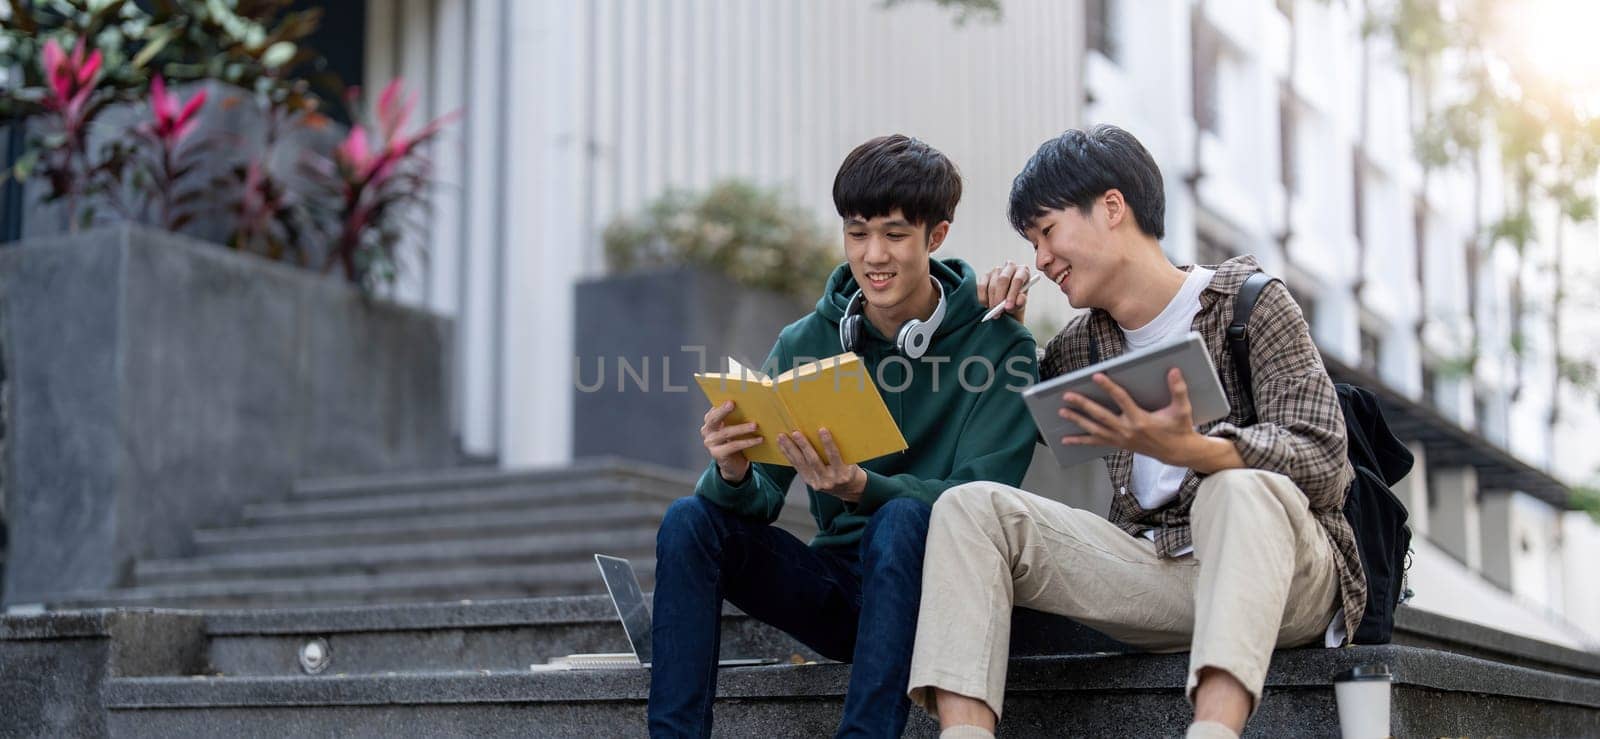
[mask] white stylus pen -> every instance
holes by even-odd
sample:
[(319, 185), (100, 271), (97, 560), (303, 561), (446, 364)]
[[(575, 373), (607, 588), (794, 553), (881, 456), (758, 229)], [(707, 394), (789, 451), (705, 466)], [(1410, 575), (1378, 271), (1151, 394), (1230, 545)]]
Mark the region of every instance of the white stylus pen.
[[(1001, 314), (1005, 312), (1005, 302), (1001, 302), (988, 311), (982, 318), (980, 322), (984, 322), (998, 318)], [(1022, 288), (1022, 293), (1025, 293), (1039, 281), (1045, 274), (1041, 271), (1035, 270), (1030, 278)]]

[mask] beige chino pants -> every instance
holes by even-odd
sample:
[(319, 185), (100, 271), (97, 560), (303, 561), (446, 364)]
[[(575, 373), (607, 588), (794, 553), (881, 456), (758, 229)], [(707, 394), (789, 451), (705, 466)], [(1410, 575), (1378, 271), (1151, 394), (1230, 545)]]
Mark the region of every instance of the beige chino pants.
[(919, 622), (909, 684), (911, 699), (933, 714), (932, 687), (985, 701), (998, 717), (1002, 712), (1009, 648), (1011, 610), (1015, 605), (1067, 616), (1129, 644), (1152, 651), (1192, 650), (1186, 691), (1191, 700), (1202, 668), (1224, 669), (1243, 683), (1258, 706), (1273, 647), (1306, 644), (1324, 633), (1336, 609), (1338, 579), (1332, 544), (1309, 510), (1307, 499), (1286, 476), (1243, 468), (1215, 473), (1202, 482), (1191, 511), (1194, 555), (1164, 560), (1149, 540), (1129, 535), (1102, 517), (1001, 484), (975, 481), (945, 491), (934, 507), (927, 544)]

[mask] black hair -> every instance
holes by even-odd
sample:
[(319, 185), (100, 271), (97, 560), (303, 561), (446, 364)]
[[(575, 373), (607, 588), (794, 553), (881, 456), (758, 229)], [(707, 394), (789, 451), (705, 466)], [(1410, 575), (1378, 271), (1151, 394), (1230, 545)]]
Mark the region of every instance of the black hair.
[(1013, 180), (1009, 205), (1009, 219), (1014, 229), (1023, 234), (1047, 209), (1063, 210), (1071, 204), (1086, 216), (1091, 212), (1094, 201), (1111, 189), (1119, 189), (1140, 230), (1157, 239), (1164, 238), (1164, 196), (1162, 175), (1152, 156), (1134, 136), (1118, 127), (1101, 123), (1086, 131), (1071, 129), (1043, 143)]
[(833, 187), (834, 204), (841, 218), (877, 218), (898, 209), (911, 224), (930, 228), (944, 221), (951, 221), (962, 194), (961, 176), (954, 164), (940, 151), (915, 138), (895, 134), (872, 139), (855, 148), (845, 159), (837, 172)]

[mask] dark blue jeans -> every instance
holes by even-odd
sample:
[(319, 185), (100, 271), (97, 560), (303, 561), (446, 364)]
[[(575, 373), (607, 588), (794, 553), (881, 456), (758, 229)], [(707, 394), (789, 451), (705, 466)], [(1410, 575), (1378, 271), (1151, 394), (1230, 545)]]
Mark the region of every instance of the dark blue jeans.
[(873, 514), (858, 546), (813, 549), (785, 531), (756, 520), (742, 518), (699, 497), (680, 498), (669, 507), (658, 534), (652, 637), (652, 675), (648, 709), (650, 734), (656, 737), (701, 737), (710, 735), (719, 653), (721, 603), (725, 599), (754, 618), (781, 629), (826, 658), (853, 663), (838, 736), (899, 737), (905, 727), (910, 704), (906, 694), (920, 598), (922, 563), (931, 508), (918, 500), (895, 499)]

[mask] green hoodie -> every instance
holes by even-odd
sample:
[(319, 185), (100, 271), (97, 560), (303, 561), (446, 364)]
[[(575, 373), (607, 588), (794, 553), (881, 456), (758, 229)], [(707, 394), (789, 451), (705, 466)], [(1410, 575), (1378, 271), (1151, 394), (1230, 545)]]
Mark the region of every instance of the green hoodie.
[[(811, 511), (820, 529), (810, 546), (843, 546), (858, 542), (871, 514), (891, 499), (909, 497), (932, 504), (944, 490), (965, 482), (983, 480), (1019, 485), (1031, 459), (1036, 434), (1019, 391), (1037, 380), (1035, 340), (1021, 324), (1008, 317), (980, 324), (985, 309), (977, 300), (975, 271), (962, 260), (931, 260), (931, 274), (945, 286), (946, 314), (922, 360), (908, 360), (868, 321), (863, 321), (863, 340), (855, 352), (861, 356), (909, 446), (905, 451), (866, 461), (867, 485), (858, 505), (808, 489)], [(801, 362), (830, 357), (842, 352), (837, 329), (849, 299), (859, 290), (847, 264), (835, 269), (814, 312), (782, 330), (765, 366), (784, 371)], [(695, 493), (733, 512), (771, 522), (777, 519), (796, 471), (788, 466), (753, 463), (750, 474), (737, 487), (723, 480), (713, 462), (698, 483)], [(988, 363), (971, 361), (964, 374), (965, 386), (957, 375), (965, 359), (983, 357)]]

